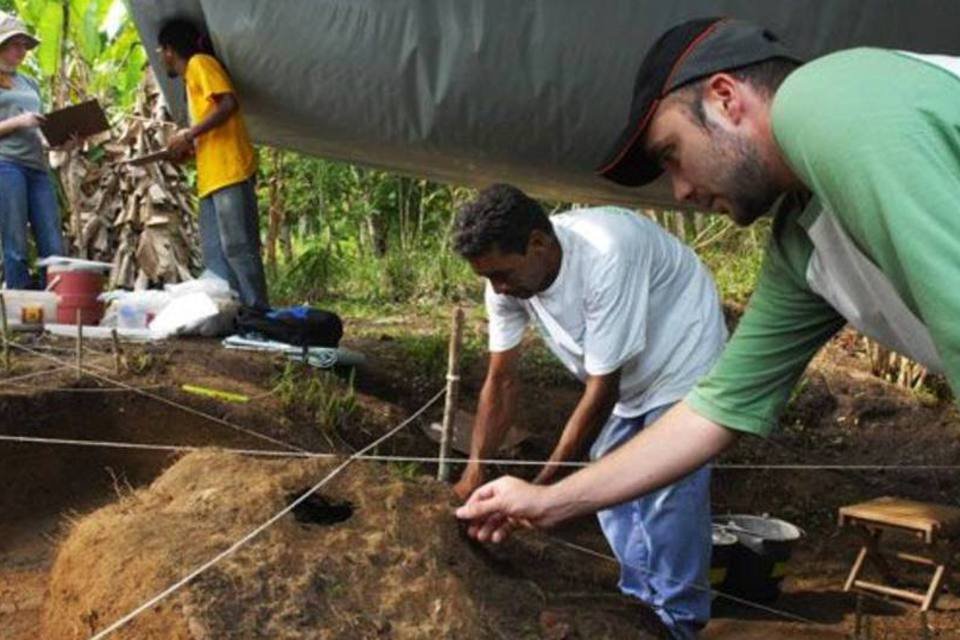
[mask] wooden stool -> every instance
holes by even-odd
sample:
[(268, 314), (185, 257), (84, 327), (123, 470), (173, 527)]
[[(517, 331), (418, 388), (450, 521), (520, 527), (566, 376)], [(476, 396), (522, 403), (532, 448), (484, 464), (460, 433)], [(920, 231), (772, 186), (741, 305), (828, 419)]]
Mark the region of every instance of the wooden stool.
[[(960, 508), (888, 497), (883, 497), (869, 501), (839, 508), (839, 525), (855, 527), (863, 532), (865, 541), (852, 567), (843, 590), (848, 593), (853, 588), (903, 599), (919, 605), (922, 612), (934, 607), (944, 581), (947, 576), (951, 553), (948, 542), (960, 534)], [(867, 559), (878, 568), (887, 582), (894, 582), (893, 573), (879, 549), (879, 540), (885, 530), (897, 530), (909, 532), (925, 543), (930, 549), (930, 557), (900, 552), (889, 554), (900, 560), (933, 567), (934, 573), (926, 592), (922, 593), (859, 579), (859, 575)]]

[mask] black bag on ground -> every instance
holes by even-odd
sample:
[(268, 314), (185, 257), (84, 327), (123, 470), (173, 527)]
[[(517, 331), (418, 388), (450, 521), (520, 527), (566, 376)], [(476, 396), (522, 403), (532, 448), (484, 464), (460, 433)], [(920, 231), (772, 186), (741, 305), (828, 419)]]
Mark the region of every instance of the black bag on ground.
[(237, 321), (239, 334), (257, 333), (268, 339), (302, 347), (321, 347), (336, 348), (343, 335), (342, 320), (334, 313), (305, 306), (298, 306), (268, 310), (246, 307), (241, 308)]

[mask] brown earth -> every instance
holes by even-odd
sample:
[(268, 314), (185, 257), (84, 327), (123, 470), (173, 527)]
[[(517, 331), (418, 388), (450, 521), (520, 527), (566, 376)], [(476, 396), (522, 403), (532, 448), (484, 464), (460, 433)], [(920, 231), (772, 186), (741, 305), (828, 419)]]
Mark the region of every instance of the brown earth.
[[(438, 568), (431, 584), (458, 584), (480, 615), (463, 605), (462, 624), (488, 624), (463, 630), (458, 637), (641, 637), (654, 626), (647, 610), (616, 594), (616, 566), (563, 549), (545, 537), (531, 533), (497, 549), (482, 549), (463, 540), (449, 515), (450, 497), (441, 486), (414, 477), (434, 473), (431, 465), (358, 466), (343, 482), (359, 478), (347, 493), (380, 523), (388, 522), (388, 511), (374, 507), (379, 497), (395, 491), (407, 511), (427, 514), (402, 553), (414, 566)], [(717, 470), (714, 475), (714, 512), (770, 513), (799, 525), (807, 532), (795, 549), (781, 598), (770, 606), (808, 618), (813, 626), (786, 621), (776, 614), (719, 600), (704, 638), (841, 638), (853, 632), (856, 599), (840, 591), (858, 540), (834, 526), (837, 506), (887, 494), (957, 505), (960, 476), (954, 471)], [(768, 440), (746, 439), (718, 462), (761, 464), (960, 464), (960, 421), (953, 406), (895, 388), (868, 375), (856, 341), (844, 333), (811, 366), (778, 431)], [(38, 631), (56, 544), (64, 541), (69, 522), (103, 505), (117, 513), (131, 506), (131, 488), (144, 487), (179, 458), (175, 454), (0, 443), (1, 508), (5, 516), (0, 525), (0, 639), (46, 638)], [(316, 534), (289, 518), (229, 564), (190, 585), (188, 615), (179, 618), (208, 626), (212, 637), (255, 637), (244, 630), (284, 620), (296, 625), (319, 613), (300, 606), (320, 577), (345, 583), (376, 575), (372, 558), (359, 557), (356, 567), (339, 559), (305, 562), (336, 529), (367, 535), (359, 509), (352, 519)], [(132, 393), (93, 393), (82, 390), (105, 385), (87, 377), (78, 384), (68, 370), (5, 389), (0, 373), (0, 433), (226, 447), (279, 447)], [(310, 450), (329, 450), (330, 440), (269, 392), (282, 365), (268, 356), (228, 352), (208, 341), (180, 341), (160, 346), (128, 349), (125, 382)], [(417, 408), (441, 386), (443, 377), (411, 360), (401, 335), (431, 332), (428, 323), (400, 319), (391, 327), (354, 325), (352, 347), (368, 354), (372, 363), (356, 375), (360, 412), (338, 431), (336, 445), (341, 452), (358, 449)], [(344, 586), (324, 606), (320, 629), (339, 628), (343, 637), (426, 637), (392, 618), (402, 615), (373, 583), (356, 592)], [(543, 459), (578, 394), (578, 386), (553, 372), (529, 371), (537, 401), (525, 404), (518, 422), (533, 436), (515, 452), (519, 457)], [(960, 638), (960, 606), (953, 585), (928, 618), (929, 636), (923, 636), (915, 607), (865, 600), (873, 638)], [(168, 572), (149, 585), (159, 588), (213, 552), (235, 536), (179, 537), (168, 531), (163, 539), (182, 546), (177, 555), (154, 562)], [(278, 509), (277, 489), (263, 478), (290, 478), (322, 463), (249, 461), (278, 471), (257, 477), (265, 499), (237, 505), (250, 511), (237, 530)], [(380, 447), (380, 454), (435, 456), (436, 448), (414, 425)], [(587, 517), (551, 533), (604, 552), (608, 551), (593, 520)], [(188, 395), (176, 389), (187, 382), (248, 394), (255, 400), (243, 406)], [(483, 360), (477, 357), (464, 370), (463, 404), (470, 409), (482, 383)], [(49, 366), (40, 360), (15, 357), (15, 376)], [(463, 572), (430, 563), (430, 555), (461, 558)], [(100, 551), (83, 554), (91, 577), (106, 560)], [(95, 623), (101, 628), (134, 599), (98, 614)], [(417, 596), (418, 621), (433, 620), (427, 596)], [(391, 564), (382, 571), (398, 584), (414, 577)], [(111, 369), (110, 355), (89, 354), (89, 363)], [(496, 470), (532, 476), (536, 469), (502, 466)], [(267, 542), (287, 532), (293, 537), (274, 549)], [(43, 342), (56, 349), (69, 358), (69, 343)], [(277, 567), (298, 579), (277, 582)], [(430, 637), (447, 637), (439, 621)], [(918, 582), (922, 576), (905, 573), (905, 580)], [(187, 518), (200, 528), (204, 518)], [(246, 486), (242, 472), (233, 482)], [(437, 407), (425, 419), (439, 418)], [(495, 628), (490, 619), (508, 621)]]
[[(235, 554), (217, 564), (151, 612), (134, 619), (117, 637), (205, 639), (233, 637), (266, 638), (416, 638), (439, 637), (499, 638), (537, 631), (543, 596), (534, 584), (502, 571), (482, 548), (469, 542), (450, 516), (453, 506), (448, 488), (424, 477), (414, 481), (395, 478), (383, 466), (356, 462), (321, 488), (320, 495), (330, 504), (353, 506), (353, 516), (336, 524), (303, 524), (289, 514)], [(290, 497), (317, 483), (337, 465), (329, 461), (269, 461), (211, 451), (187, 454), (148, 487), (91, 514), (72, 526), (53, 566), (43, 623), (44, 638), (86, 638), (166, 588), (189, 568), (200, 565), (288, 504)], [(611, 637), (642, 637), (632, 625), (612, 619), (603, 621)], [(332, 511), (318, 506), (319, 516)]]

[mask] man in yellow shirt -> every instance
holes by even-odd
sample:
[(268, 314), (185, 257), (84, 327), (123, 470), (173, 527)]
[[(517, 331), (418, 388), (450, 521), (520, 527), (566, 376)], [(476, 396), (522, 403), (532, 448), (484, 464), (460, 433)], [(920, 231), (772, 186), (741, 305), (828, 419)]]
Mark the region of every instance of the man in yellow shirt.
[(218, 60), (210, 54), (205, 36), (192, 24), (183, 20), (171, 20), (163, 25), (158, 35), (159, 51), (171, 78), (182, 77), (185, 83), (191, 126), (176, 133), (167, 144), (172, 157), (182, 159), (195, 150), (200, 211), (199, 222), (203, 258), (206, 269), (229, 281), (245, 306), (265, 308), (269, 306), (261, 250), (255, 183), (256, 159), (230, 78)]

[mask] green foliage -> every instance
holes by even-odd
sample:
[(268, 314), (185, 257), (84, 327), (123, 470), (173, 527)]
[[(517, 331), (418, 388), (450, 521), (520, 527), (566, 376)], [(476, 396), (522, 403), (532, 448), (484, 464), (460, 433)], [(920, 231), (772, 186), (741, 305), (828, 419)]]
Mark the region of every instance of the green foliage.
[[(449, 342), (449, 333), (411, 334), (408, 330), (394, 337), (405, 367), (416, 371), (418, 376), (429, 381), (431, 385), (440, 383), (447, 371)], [(474, 334), (465, 332), (461, 348), (460, 365), (461, 371), (473, 367), (485, 353), (485, 343)]]
[(41, 43), (36, 50), (36, 54), (41, 71), (44, 77), (49, 78), (56, 74), (59, 68), (60, 52), (61, 51), (64, 14), (60, 3), (50, 2), (39, 8), (39, 12), (34, 21), (36, 25), (36, 34)]
[(270, 210), (270, 182), (282, 174), (282, 216), (292, 236), (290, 255), (271, 276), (271, 294), (279, 301), (296, 302), (334, 299), (366, 303), (477, 299), (483, 289), (465, 262), (453, 254), (449, 244), (449, 232), (458, 204), (471, 195), (471, 190), (284, 152), (281, 160), (261, 164), (261, 210)]
[(355, 416), (359, 408), (352, 375), (348, 381), (342, 381), (330, 372), (314, 370), (298, 362), (289, 361), (282, 372), (276, 377), (273, 392), (287, 412), (299, 416), (306, 416), (332, 446), (338, 429)]
[(50, 93), (54, 84), (63, 84), (67, 101), (84, 98), (91, 95), (99, 97), (108, 107), (122, 110), (132, 105), (145, 68), (147, 57), (134, 25), (128, 16), (123, 0), (12, 0), (12, 8), (28, 25), (42, 43), (27, 60), (28, 69), (41, 79), (44, 91)]
[(739, 229), (719, 241), (701, 249), (698, 253), (715, 278), (722, 301), (740, 304), (745, 304), (754, 290), (760, 271), (764, 250), (770, 231), (769, 221), (763, 220), (746, 229)]
[(400, 461), (398, 462), (389, 462), (387, 466), (391, 474), (398, 479), (409, 481), (414, 480), (425, 473), (420, 464), (414, 461)]

